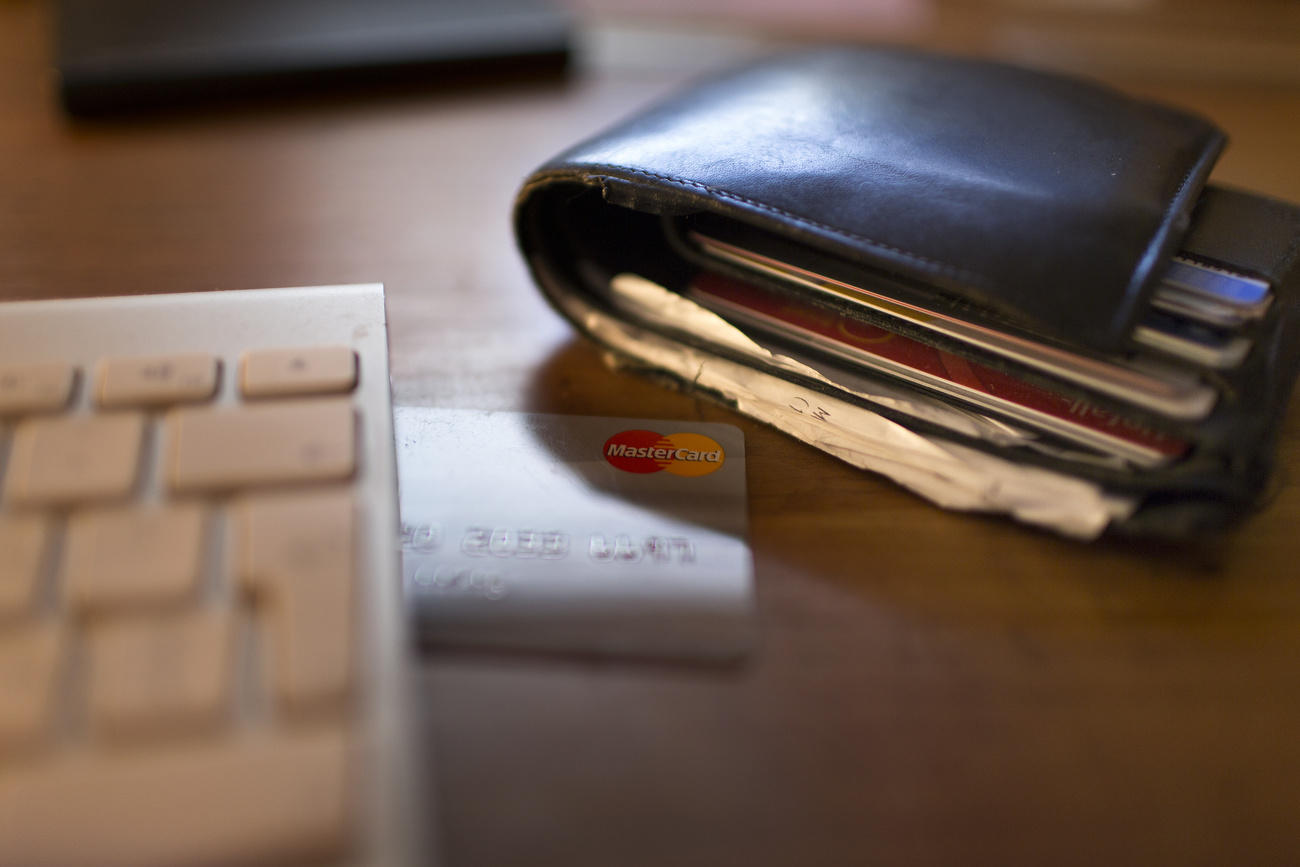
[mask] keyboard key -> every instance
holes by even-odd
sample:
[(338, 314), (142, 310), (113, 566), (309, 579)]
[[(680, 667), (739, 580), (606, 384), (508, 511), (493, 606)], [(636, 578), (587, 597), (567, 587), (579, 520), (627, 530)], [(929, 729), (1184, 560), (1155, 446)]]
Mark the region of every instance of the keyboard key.
[(66, 595), (73, 605), (81, 609), (135, 603), (157, 603), (175, 601), (193, 594), (200, 576), (206, 512), (201, 504), (181, 502), (159, 507), (110, 507), (76, 512), (69, 517), (66, 533), (63, 578)]
[(354, 502), (348, 490), (289, 496), (252, 497), (237, 505), (238, 549), (237, 560), (241, 584), (254, 598), (273, 647), (272, 683), (277, 700), (290, 709), (339, 700), (347, 694), (351, 680), (353, 646), (352, 601), (355, 569)]
[(97, 403), (104, 407), (141, 406), (210, 400), (214, 395), (217, 387), (218, 365), (216, 358), (206, 353), (164, 356), (106, 359), (98, 366)]
[[(62, 651), (62, 632), (55, 623), (37, 623), (0, 632), (0, 744), (30, 741), (39, 737), (48, 727)], [(0, 857), (0, 864), (15, 863)], [(0, 819), (0, 828), (9, 831)]]
[(196, 610), (175, 614), (116, 618), (93, 625), (88, 637), (90, 673), (90, 713), (93, 726), (103, 734), (129, 733), (182, 725), (211, 726), (221, 721), (231, 697), (233, 621), (229, 610)]
[[(392, 531), (396, 504), (391, 445), (358, 421), (392, 413), (387, 389), (360, 388), (366, 370), (385, 380), (385, 329), (380, 286), (0, 303), (0, 867), (178, 867), (310, 864), (410, 866), (428, 860), (393, 806), (411, 803), (424, 770), (409, 761), (412, 745), (400, 694), (404, 665), (397, 550), (356, 544)], [(240, 569), (243, 534), (254, 537), (253, 573)]]
[(353, 390), (357, 381), (357, 366), (354, 352), (347, 346), (328, 346), (250, 351), (243, 356), (241, 376), (241, 393), (247, 397), (282, 396), (302, 394), (344, 393)]
[(71, 395), (76, 370), (72, 365), (63, 363), (41, 363), (26, 365), (0, 365), (0, 415), (45, 411), (57, 411), (67, 405)]
[(137, 414), (118, 413), (95, 416), (61, 417), (27, 419), (19, 424), (14, 435), (4, 496), (9, 502), (21, 505), (54, 505), (125, 497), (132, 491), (137, 475), (144, 430), (144, 418)]
[(290, 711), (337, 703), (346, 699), (350, 693), (353, 671), (353, 576), (349, 570), (324, 573), (318, 582), (302, 581), (282, 585), (271, 595), (267, 613), (274, 661), (272, 684), (276, 701)]
[(99, 867), (174, 867), (196, 863), (230, 865), (309, 860), (314, 863), (345, 853), (351, 834), (351, 760), (346, 730), (329, 728), (226, 739), (164, 749), (89, 753), (7, 769), (0, 777), (0, 864), (70, 867), (92, 863)]
[(0, 515), (0, 616), (16, 614), (28, 607), (34, 595), (49, 534), (47, 521), (39, 515)]
[(171, 486), (178, 492), (218, 490), (265, 484), (346, 479), (354, 473), (356, 442), (354, 413), (350, 399), (340, 398), (260, 405), (233, 409), (183, 409), (174, 411), (167, 422), (171, 447), (169, 463)]

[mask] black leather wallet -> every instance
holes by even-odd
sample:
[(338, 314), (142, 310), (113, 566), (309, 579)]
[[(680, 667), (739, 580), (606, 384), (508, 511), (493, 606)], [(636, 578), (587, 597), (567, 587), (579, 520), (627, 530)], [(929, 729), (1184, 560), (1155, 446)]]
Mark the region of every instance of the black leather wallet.
[[(663, 353), (631, 351), (597, 324), (623, 322), (625, 333), (740, 365), (876, 414), (936, 443), (956, 445), (1088, 483), (1120, 503), (1102, 523), (1124, 532), (1177, 536), (1228, 523), (1261, 499), (1298, 360), (1300, 209), (1279, 201), (1205, 184), (1226, 137), (1204, 118), (1123, 95), (1100, 84), (994, 63), (890, 49), (835, 48), (772, 59), (704, 82), (557, 156), (526, 179), (515, 205), (516, 233), (536, 280), (553, 304), (583, 330), (641, 366), (656, 367)], [(637, 309), (610, 291), (619, 274), (631, 274), (719, 314), (770, 352), (757, 354), (692, 323), (672, 301)], [(664, 363), (663, 371), (748, 411), (739, 394)], [(980, 419), (974, 427), (944, 419), (944, 411)]]

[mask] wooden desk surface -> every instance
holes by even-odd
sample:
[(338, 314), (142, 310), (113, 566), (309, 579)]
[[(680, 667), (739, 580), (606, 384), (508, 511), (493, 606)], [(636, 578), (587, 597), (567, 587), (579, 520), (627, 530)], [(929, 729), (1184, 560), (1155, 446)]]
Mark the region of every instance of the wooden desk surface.
[[(1300, 483), (1300, 412), (1291, 412), (1283, 439), (1278, 491), (1268, 507), (1231, 536), (1179, 550), (1109, 543), (1082, 546), (1000, 521), (944, 513), (886, 483), (713, 406), (610, 371), (541, 301), (517, 257), (506, 220), (515, 186), (536, 162), (678, 83), (674, 73), (585, 75), (567, 85), (300, 103), (117, 124), (71, 125), (54, 109), (44, 5), (0, 3), (0, 298), (31, 298), (383, 280), (389, 288), (393, 379), (399, 403), (725, 421), (740, 425), (748, 439), (750, 507), (761, 648), (744, 667), (726, 670), (572, 661), (443, 657), (423, 665), (424, 720), (436, 748), (438, 802), (430, 806), (450, 865), (632, 865), (1061, 864), (1280, 864), (1300, 861)], [(1124, 86), (1206, 112), (1234, 137), (1215, 179), (1300, 201), (1300, 89), (1123, 82)]]

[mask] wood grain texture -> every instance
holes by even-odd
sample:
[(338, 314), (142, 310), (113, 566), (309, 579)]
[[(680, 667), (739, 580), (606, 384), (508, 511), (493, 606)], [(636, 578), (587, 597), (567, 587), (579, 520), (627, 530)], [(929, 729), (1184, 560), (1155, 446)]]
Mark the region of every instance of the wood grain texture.
[[(507, 224), (515, 186), (537, 162), (678, 84), (674, 71), (582, 75), (565, 85), (283, 102), (123, 123), (70, 124), (54, 108), (47, 7), (37, 2), (0, 3), (0, 297), (8, 299), (374, 281), (388, 285), (394, 395), (401, 404), (727, 421), (745, 430), (761, 648), (743, 667), (723, 669), (444, 655), (422, 667), (423, 724), (434, 739), (439, 799), (429, 807), (450, 865), (1178, 864), (1287, 864), (1300, 862), (1300, 575), (1300, 411), (1288, 415), (1276, 491), (1264, 509), (1234, 533), (1182, 548), (1072, 543), (997, 520), (950, 514), (721, 408), (609, 370), (540, 299), (522, 267)], [(1121, 86), (1205, 112), (1234, 138), (1215, 179), (1300, 201), (1300, 90), (1245, 85), (1120, 81)]]

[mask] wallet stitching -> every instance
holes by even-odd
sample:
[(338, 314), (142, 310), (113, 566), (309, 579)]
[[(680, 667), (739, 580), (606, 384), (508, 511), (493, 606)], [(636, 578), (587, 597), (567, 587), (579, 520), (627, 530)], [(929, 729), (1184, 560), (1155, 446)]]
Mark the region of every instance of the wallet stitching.
[(1198, 174), (1210, 148), (1209, 145), (1200, 149), (1198, 157), (1189, 168), (1181, 181), (1170, 198), (1162, 214), (1161, 227), (1168, 225), (1171, 216), (1178, 204), (1182, 199), (1187, 187)]
[(596, 164), (588, 167), (595, 169), (610, 169), (697, 188), (720, 198), (734, 200), (771, 213), (776, 214), (806, 226), (822, 230), (860, 242), (874, 248), (904, 257), (917, 263), (961, 279), (975, 287), (988, 289), (991, 285), (988, 278), (965, 269), (900, 248), (839, 227), (817, 221), (760, 201), (692, 180), (616, 164)]

